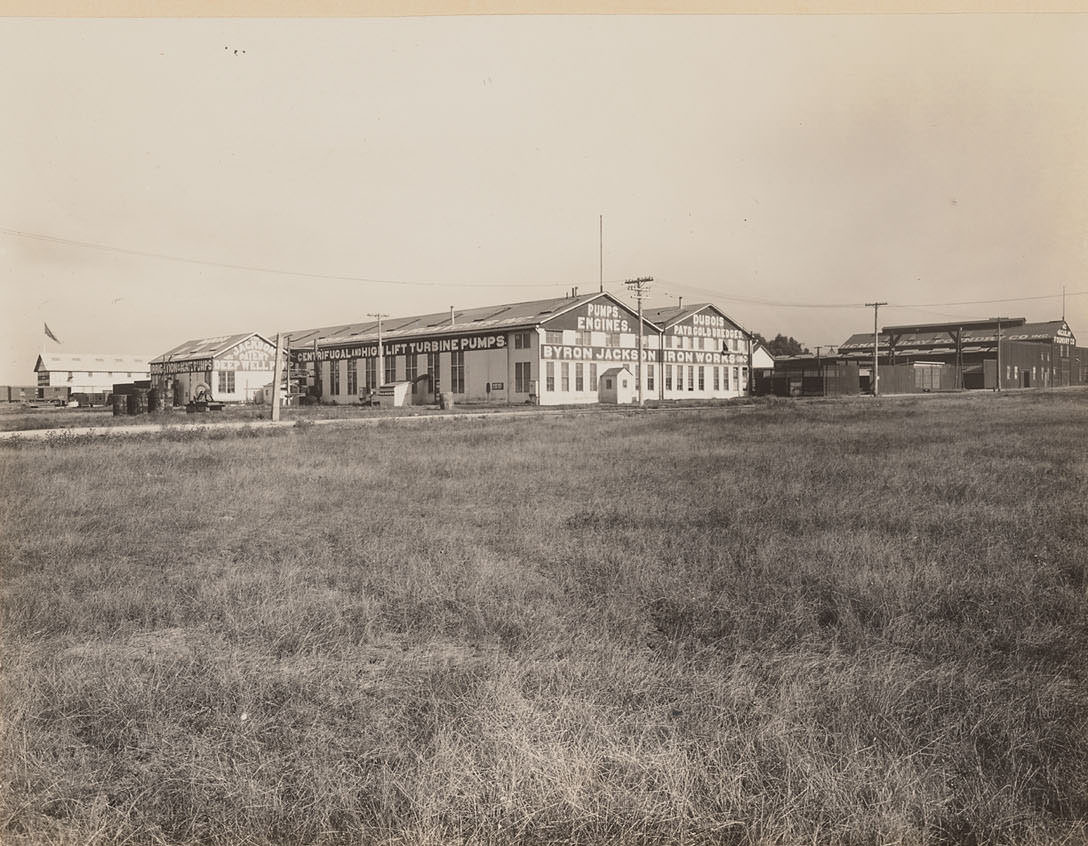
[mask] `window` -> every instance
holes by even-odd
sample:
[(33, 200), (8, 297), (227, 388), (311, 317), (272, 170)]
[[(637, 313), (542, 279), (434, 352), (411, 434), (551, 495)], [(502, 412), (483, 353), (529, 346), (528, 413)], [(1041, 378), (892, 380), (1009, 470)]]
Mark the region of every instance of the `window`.
[(620, 344), (620, 333), (616, 332), (607, 332), (605, 335), (605, 345), (611, 347), (618, 347)]
[(451, 391), (454, 393), (465, 393), (465, 375), (464, 350), (451, 351)]
[(427, 365), (428, 373), (431, 378), (431, 384), (432, 390), (437, 392), (439, 389), (439, 353), (435, 352), (431, 352), (427, 354)]
[(612, 387), (612, 382), (611, 378), (607, 377), (606, 377), (604, 381), (605, 381), (605, 388), (607, 389), (611, 389)]
[(694, 391), (694, 366), (688, 366), (688, 391)]
[(583, 363), (579, 362), (575, 364), (575, 390), (579, 392), (584, 391), (584, 368)]
[(672, 365), (664, 365), (664, 371), (665, 389), (671, 391), (673, 386)]
[(570, 377), (569, 362), (561, 362), (561, 388), (563, 392), (570, 392)]
[(551, 392), (555, 392), (555, 363), (549, 360), (546, 364), (546, 371), (545, 390)]
[(740, 371), (740, 376), (742, 381), (738, 383), (738, 390), (746, 390), (748, 386), (748, 370), (747, 366), (741, 366)]
[(515, 392), (522, 393), (529, 393), (529, 383), (531, 379), (531, 362), (515, 362)]
[(93, 377), (93, 372), (87, 372), (87, 377)]
[(235, 371), (231, 370), (220, 370), (218, 373), (218, 393), (234, 393), (235, 389)]
[(594, 361), (589, 364), (589, 381), (590, 385), (589, 390), (593, 392), (597, 392), (598, 386), (597, 365)]
[(649, 391), (653, 391), (655, 386), (655, 379), (654, 364), (647, 364), (647, 388)]
[(418, 355), (413, 353), (411, 354), (406, 354), (405, 361), (405, 376), (406, 380), (414, 382), (418, 375)]
[(721, 381), (720, 376), (720, 368), (714, 365), (713, 370), (713, 387), (714, 391), (720, 390), (720, 385)]
[(581, 346), (592, 346), (592, 334), (590, 331), (582, 330), (576, 330), (575, 335), (575, 344)]
[(384, 382), (389, 383), (396, 380), (396, 355), (384, 355)]
[(552, 345), (561, 345), (563, 342), (563, 335), (562, 331), (550, 330), (545, 330), (545, 343)]
[(330, 369), (330, 393), (337, 396), (340, 392), (340, 370), (339, 361), (330, 361), (329, 365)]
[(705, 367), (701, 365), (698, 369), (698, 388), (701, 392), (705, 390)]
[(354, 396), (358, 394), (358, 359), (349, 359), (347, 366), (347, 394)]
[(527, 349), (531, 348), (531, 340), (529, 332), (520, 332), (514, 334), (514, 349)]
[(377, 362), (376, 358), (367, 358), (365, 367), (366, 385), (367, 389), (375, 389), (377, 386)]
[(740, 386), (739, 367), (733, 367), (732, 381), (735, 386), (737, 390), (740, 390)]

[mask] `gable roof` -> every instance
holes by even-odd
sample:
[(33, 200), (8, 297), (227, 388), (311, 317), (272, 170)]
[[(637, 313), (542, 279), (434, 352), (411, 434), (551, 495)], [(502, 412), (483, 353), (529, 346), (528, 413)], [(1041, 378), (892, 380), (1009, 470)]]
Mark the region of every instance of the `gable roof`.
[(712, 303), (704, 302), (685, 307), (673, 306), (651, 309), (643, 308), (643, 315), (645, 319), (653, 323), (663, 331), (709, 308), (746, 334), (750, 334), (739, 322), (727, 315), (719, 308)]
[(710, 303), (698, 303), (688, 307), (673, 306), (651, 309), (643, 308), (643, 314), (644, 318), (664, 329), (681, 321), (708, 307)]
[(83, 353), (43, 353), (38, 356), (34, 372), (51, 371), (118, 372), (148, 372), (149, 358), (142, 356)]
[(218, 356), (242, 342), (252, 337), (257, 337), (271, 345), (271, 341), (256, 332), (248, 332), (186, 341), (152, 360), (153, 363), (201, 358), (213, 358)]
[[(535, 327), (582, 304), (604, 297), (629, 311), (628, 307), (607, 292), (595, 292), (590, 294), (455, 310), (452, 324), (449, 310), (423, 315), (384, 318), (382, 322), (382, 340), (392, 340), (399, 337), (428, 335), (439, 336), (479, 331), (513, 331)], [(315, 340), (321, 345), (335, 345), (377, 340), (378, 320), (299, 330), (288, 333), (292, 350), (312, 346)]]

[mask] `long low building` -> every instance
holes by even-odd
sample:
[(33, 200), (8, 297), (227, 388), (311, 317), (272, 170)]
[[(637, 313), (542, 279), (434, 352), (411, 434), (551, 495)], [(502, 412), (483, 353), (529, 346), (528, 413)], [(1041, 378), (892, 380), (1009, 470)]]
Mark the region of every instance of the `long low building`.
[[(884, 327), (878, 336), (881, 391), (885, 389), (884, 366), (941, 364), (954, 370), (957, 388), (980, 388), (1055, 387), (1083, 384), (1083, 361), (1088, 359), (1088, 350), (1076, 347), (1076, 338), (1065, 320), (1030, 323), (1023, 317)], [(875, 340), (872, 333), (857, 333), (838, 348), (839, 360), (856, 362), (861, 370), (863, 388), (868, 387)]]
[(37, 399), (54, 397), (59, 389), (65, 399), (75, 394), (109, 394), (114, 383), (148, 378), (149, 368), (147, 357), (127, 355), (72, 353), (43, 353), (38, 358), (34, 369), (37, 376)]
[(409, 382), (414, 403), (432, 402), (442, 393), (451, 393), (455, 401), (553, 405), (592, 403), (624, 396), (621, 383), (631, 378), (632, 397), (637, 397), (640, 380), (644, 399), (730, 398), (747, 393), (752, 337), (711, 303), (644, 311), (640, 364), (638, 313), (607, 292), (582, 295), (332, 326), (289, 332), (288, 343), (294, 363), (307, 369), (311, 389), (325, 402), (351, 403), (386, 383)]

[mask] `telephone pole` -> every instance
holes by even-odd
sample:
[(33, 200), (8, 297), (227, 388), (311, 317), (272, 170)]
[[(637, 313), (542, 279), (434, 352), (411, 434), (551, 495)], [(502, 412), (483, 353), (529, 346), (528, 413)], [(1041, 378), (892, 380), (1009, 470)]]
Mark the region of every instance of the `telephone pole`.
[(874, 397), (879, 395), (879, 376), (878, 371), (879, 363), (878, 359), (879, 355), (878, 312), (880, 306), (889, 304), (886, 302), (874, 302), (872, 303), (866, 303), (865, 306), (874, 308), (874, 347), (872, 384)]
[(997, 321), (996, 335), (997, 341), (997, 347), (996, 376), (995, 387), (998, 392), (1002, 391), (1003, 374), (1002, 369), (1001, 340), (1001, 323), (1010, 319), (1006, 316), (996, 317), (991, 319)]
[(625, 280), (625, 284), (635, 297), (638, 305), (638, 334), (637, 339), (638, 353), (637, 374), (636, 378), (638, 389), (638, 403), (641, 408), (643, 404), (643, 335), (642, 302), (648, 292), (654, 277), (639, 277), (641, 278)]
[(271, 421), (280, 421), (280, 399), (282, 356), (282, 333), (277, 333), (276, 338), (276, 345), (274, 371), (272, 404), (271, 413)]
[(376, 373), (378, 381), (378, 386), (369, 386), (367, 387), (375, 389), (385, 382), (384, 370), (384, 360), (382, 340), (382, 319), (390, 315), (382, 313), (369, 313), (368, 316), (376, 318), (378, 322), (377, 327), (377, 358)]

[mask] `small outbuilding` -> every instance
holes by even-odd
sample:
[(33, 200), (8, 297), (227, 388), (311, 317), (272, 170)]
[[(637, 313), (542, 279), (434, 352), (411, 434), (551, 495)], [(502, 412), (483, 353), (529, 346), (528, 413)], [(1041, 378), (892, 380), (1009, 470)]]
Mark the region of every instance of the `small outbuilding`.
[(626, 367), (616, 367), (605, 370), (601, 375), (598, 390), (599, 402), (609, 404), (629, 404), (635, 401), (635, 383), (634, 374)]

